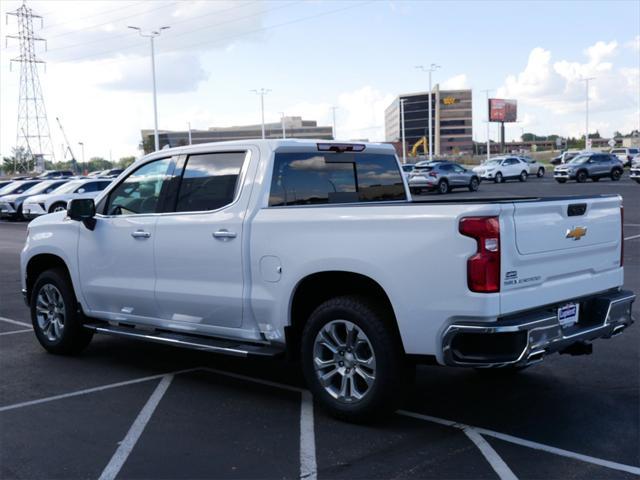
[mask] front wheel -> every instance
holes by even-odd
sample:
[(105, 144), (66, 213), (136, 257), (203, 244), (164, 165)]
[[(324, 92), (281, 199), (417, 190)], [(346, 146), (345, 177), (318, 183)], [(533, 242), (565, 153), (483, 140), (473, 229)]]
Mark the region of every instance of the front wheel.
[(537, 172), (537, 177), (540, 178), (544, 177), (545, 173), (545, 169), (542, 167), (540, 167)]
[(522, 182), (526, 182), (528, 178), (528, 175), (526, 171), (522, 171), (519, 177), (519, 181)]
[(504, 181), (503, 176), (500, 172), (497, 172), (494, 178), (495, 183), (501, 183)]
[(619, 181), (621, 177), (622, 173), (619, 169), (614, 169), (611, 173), (611, 180), (615, 181)]
[(579, 171), (576, 176), (576, 181), (579, 183), (585, 183), (588, 177), (587, 173), (584, 171)]
[(479, 186), (479, 180), (475, 177), (473, 177), (470, 182), (469, 187), (468, 187), (470, 192), (474, 192), (478, 190)]
[(65, 271), (59, 268), (44, 271), (37, 279), (32, 290), (30, 304), (32, 323), (36, 336), (41, 345), (50, 353), (66, 355), (80, 353), (90, 342), (94, 333), (82, 327), (82, 319), (71, 283)]
[(345, 296), (329, 299), (316, 308), (309, 318), (302, 335), (302, 366), (308, 386), (319, 403), (333, 415), (344, 420), (360, 422), (393, 411), (400, 402), (403, 383), (403, 356), (401, 347), (385, 310), (364, 297), (354, 296)]
[(62, 211), (66, 211), (66, 204), (63, 202), (56, 202), (58, 203), (54, 203), (49, 209), (49, 213), (52, 213)]

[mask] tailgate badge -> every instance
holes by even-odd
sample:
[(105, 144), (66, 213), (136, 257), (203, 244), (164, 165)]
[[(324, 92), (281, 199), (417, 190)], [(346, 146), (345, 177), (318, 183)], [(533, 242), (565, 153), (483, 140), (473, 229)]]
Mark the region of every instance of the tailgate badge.
[(575, 241), (579, 240), (584, 236), (585, 236), (587, 232), (587, 228), (578, 226), (579, 227), (573, 227), (572, 229), (568, 229), (566, 233), (565, 238), (570, 239), (577, 240)]

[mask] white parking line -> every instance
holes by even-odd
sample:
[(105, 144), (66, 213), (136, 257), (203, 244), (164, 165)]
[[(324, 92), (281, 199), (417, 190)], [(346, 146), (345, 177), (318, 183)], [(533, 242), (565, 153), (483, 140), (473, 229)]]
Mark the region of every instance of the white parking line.
[(313, 400), (312, 396), (309, 392), (305, 391), (301, 393), (300, 431), (300, 479), (317, 480), (317, 472), (314, 423), (314, 417)]
[(163, 376), (162, 379), (133, 423), (126, 435), (99, 478), (101, 480), (111, 480), (115, 479), (137, 442), (154, 412), (170, 385), (174, 377), (171, 373)]
[(475, 444), (501, 480), (517, 480), (517, 477), (488, 442), (473, 428), (466, 428), (462, 430), (468, 438)]
[(625, 241), (635, 239), (640, 238), (640, 234), (638, 235), (637, 235), (626, 237), (624, 239)]
[(0, 321), (2, 321), (13, 324), (22, 326), (31, 327), (33, 326), (29, 323), (14, 320), (4, 317), (0, 317)]
[(640, 467), (633, 466), (606, 460), (550, 446), (486, 429), (478, 427), (471, 427), (467, 425), (439, 418), (407, 411), (398, 411), (397, 413), (401, 415), (449, 426), (463, 430), (467, 428), (471, 428), (480, 434), (493, 437), (504, 441), (534, 449), (539, 450), (601, 466), (638, 475), (640, 475)]
[(197, 368), (183, 370), (165, 373), (129, 380), (90, 388), (71, 392), (33, 400), (0, 407), (0, 412), (6, 411), (53, 401), (67, 398), (101, 391), (120, 387), (139, 383), (161, 378), (167, 375), (175, 375), (200, 370)]
[(31, 329), (24, 329), (12, 331), (5, 332), (1, 332), (0, 335), (1, 336), (16, 334), (21, 333), (31, 332), (34, 330), (30, 328)]

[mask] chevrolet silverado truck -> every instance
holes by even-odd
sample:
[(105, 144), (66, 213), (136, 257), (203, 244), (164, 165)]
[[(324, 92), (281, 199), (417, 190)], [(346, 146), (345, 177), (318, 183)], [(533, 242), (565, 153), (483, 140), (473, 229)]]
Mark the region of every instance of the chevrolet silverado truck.
[(413, 201), (392, 145), (303, 140), (254, 140), (195, 145), (162, 150), (140, 159), (94, 199), (71, 199), (67, 211), (41, 216), (30, 223), (21, 259), (22, 286), (38, 341), (48, 352), (73, 355), (87, 346), (95, 332), (244, 357), (285, 357), (300, 363), (308, 385), (318, 402), (338, 417), (356, 422), (395, 408), (412, 367), (421, 362), (481, 369), (519, 369), (539, 362), (552, 353), (589, 354), (592, 340), (615, 337), (632, 324), (633, 293), (623, 290), (622, 197), (613, 195), (548, 198), (448, 199)]

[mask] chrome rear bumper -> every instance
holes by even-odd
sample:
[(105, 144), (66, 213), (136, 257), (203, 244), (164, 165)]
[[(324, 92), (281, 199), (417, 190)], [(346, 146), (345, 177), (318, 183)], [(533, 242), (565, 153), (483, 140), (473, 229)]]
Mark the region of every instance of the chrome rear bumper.
[(495, 322), (455, 322), (446, 329), (442, 342), (443, 356), (445, 363), (452, 366), (485, 367), (524, 366), (539, 362), (549, 353), (566, 351), (577, 344), (585, 344), (598, 338), (610, 338), (619, 334), (633, 323), (632, 305), (636, 297), (631, 291), (616, 291), (579, 299), (572, 300), (580, 305), (580, 317), (578, 323), (569, 327), (561, 327), (557, 317), (557, 308), (563, 304), (553, 305), (537, 310), (499, 319)]

